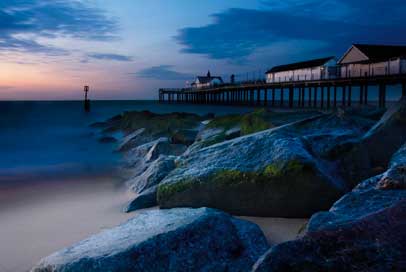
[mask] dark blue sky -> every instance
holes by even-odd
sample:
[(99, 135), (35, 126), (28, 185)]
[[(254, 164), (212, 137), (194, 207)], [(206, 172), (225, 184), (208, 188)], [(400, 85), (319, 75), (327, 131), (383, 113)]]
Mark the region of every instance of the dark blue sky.
[(341, 56), (352, 43), (406, 44), (406, 1), (396, 0), (379, 1), (343, 0), (311, 0), (307, 1), (293, 0), (209, 0), (203, 1), (175, 0), (124, 0), (120, 1), (108, 0), (65, 1), (61, 0), (1, 0), (0, 5), (0, 99), (68, 99), (81, 97), (81, 85), (88, 84), (92, 85), (94, 98), (155, 98), (157, 88), (164, 86), (183, 86), (197, 74), (204, 74), (209, 69), (215, 74), (226, 76), (233, 73), (243, 76), (249, 71), (249, 76), (262, 74), (266, 69), (278, 64), (331, 55)]

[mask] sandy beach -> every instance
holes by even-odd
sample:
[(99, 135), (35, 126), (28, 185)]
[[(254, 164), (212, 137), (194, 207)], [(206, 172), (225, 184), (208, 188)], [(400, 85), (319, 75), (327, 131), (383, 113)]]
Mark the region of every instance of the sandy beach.
[(112, 227), (135, 215), (121, 212), (122, 207), (131, 196), (124, 188), (118, 187), (116, 181), (113, 177), (105, 176), (103, 177), (92, 177), (74, 178), (66, 180), (53, 180), (7, 189), (3, 188), (0, 193), (0, 241), (0, 272), (12, 272), (27, 271), (42, 258), (61, 248), (68, 246), (104, 229)]
[[(0, 254), (0, 272), (22, 272), (27, 271), (42, 258), (60, 249), (70, 245), (102, 230), (119, 224), (136, 215), (136, 213), (128, 214), (123, 213), (122, 209), (129, 199), (134, 196), (123, 187), (118, 185), (118, 181), (114, 177), (108, 176), (72, 178), (65, 180), (50, 180), (32, 183), (11, 188), (2, 187), (0, 193)], [(255, 222), (261, 227), (269, 242), (273, 244), (288, 240), (293, 239), (306, 220), (297, 219), (261, 218), (245, 217), (243, 218)]]

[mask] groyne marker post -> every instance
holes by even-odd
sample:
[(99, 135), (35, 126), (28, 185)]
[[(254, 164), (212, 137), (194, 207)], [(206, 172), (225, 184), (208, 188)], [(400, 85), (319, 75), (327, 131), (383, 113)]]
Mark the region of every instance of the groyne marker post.
[(87, 86), (84, 86), (85, 99), (84, 102), (84, 110), (87, 112), (91, 111), (90, 110), (90, 100), (88, 98), (89, 86), (85, 85)]

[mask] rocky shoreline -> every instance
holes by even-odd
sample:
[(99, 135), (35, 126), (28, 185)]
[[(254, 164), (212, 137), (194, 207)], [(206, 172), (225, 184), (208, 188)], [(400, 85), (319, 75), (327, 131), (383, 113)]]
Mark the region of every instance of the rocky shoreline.
[[(183, 113), (159, 114), (148, 112), (128, 112), (92, 126), (102, 131), (101, 141), (114, 142), (113, 134), (119, 132), (125, 135), (118, 143), (118, 152), (122, 152), (126, 159), (126, 168), (130, 175), (127, 186), (139, 195), (126, 207), (126, 212), (157, 206), (162, 209), (155, 211), (144, 211), (122, 225), (93, 236), (88, 239), (43, 259), (32, 271), (276, 271), (402, 271), (406, 269), (406, 219), (406, 100), (401, 101), (385, 112), (371, 108), (339, 109), (333, 113), (311, 112), (288, 112), (282, 113), (260, 110), (247, 114), (216, 117), (212, 115), (204, 116)], [(312, 216), (306, 228), (299, 239), (275, 245), (269, 245), (260, 229), (254, 224), (228, 215), (296, 218)]]

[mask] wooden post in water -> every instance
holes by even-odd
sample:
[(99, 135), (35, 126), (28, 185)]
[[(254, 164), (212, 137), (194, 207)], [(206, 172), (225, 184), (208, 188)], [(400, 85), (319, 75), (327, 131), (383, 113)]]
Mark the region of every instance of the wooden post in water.
[(261, 104), (261, 90), (262, 89), (258, 88), (256, 94), (257, 92), (257, 106), (260, 106)]
[(352, 87), (353, 86), (349, 85), (348, 94), (348, 106), (351, 106), (352, 100)]
[(290, 87), (289, 90), (289, 108), (293, 108), (294, 91), (293, 87)]
[(342, 86), (342, 106), (345, 106), (346, 104), (346, 86)]
[(368, 84), (364, 85), (364, 104), (367, 105), (368, 103)]
[(312, 103), (312, 91), (311, 87), (308, 87), (308, 106), (311, 107)]
[(272, 107), (276, 106), (275, 105), (275, 88), (272, 88)]
[(334, 85), (334, 100), (333, 98), (334, 102), (333, 103), (335, 109), (337, 106), (337, 87), (338, 86)]
[(264, 106), (267, 106), (268, 104), (268, 90), (269, 89), (265, 88), (264, 97)]
[(360, 88), (360, 97), (359, 104), (362, 105), (363, 104), (363, 100), (364, 94), (363, 95), (364, 91), (364, 85), (361, 84), (359, 88)]
[(383, 108), (386, 106), (386, 85), (383, 83), (382, 82), (379, 86), (379, 105), (382, 109)]
[(331, 105), (331, 87), (329, 84), (327, 87), (327, 108), (330, 109)]
[(302, 99), (301, 92), (301, 88), (302, 87), (298, 88), (298, 102), (297, 100), (298, 104), (298, 107), (301, 107), (301, 97)]
[(321, 86), (320, 88), (321, 92), (320, 107), (323, 108), (324, 108), (324, 86)]
[(90, 112), (90, 100), (88, 98), (89, 86), (84, 86), (85, 97), (84, 104), (84, 108), (85, 112)]
[(315, 86), (314, 89), (314, 102), (313, 100), (314, 104), (313, 105), (315, 109), (317, 106), (317, 97), (318, 99), (317, 95), (318, 97), (317, 92), (317, 88), (319, 87)]
[(280, 106), (282, 107), (284, 104), (284, 90), (282, 86), (281, 89), (281, 95)]

